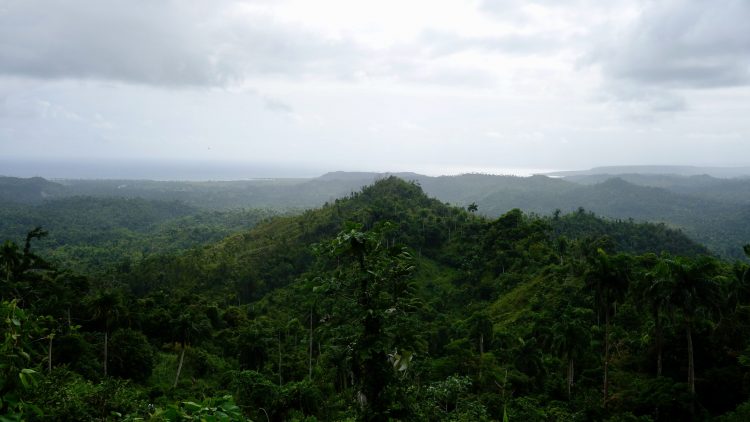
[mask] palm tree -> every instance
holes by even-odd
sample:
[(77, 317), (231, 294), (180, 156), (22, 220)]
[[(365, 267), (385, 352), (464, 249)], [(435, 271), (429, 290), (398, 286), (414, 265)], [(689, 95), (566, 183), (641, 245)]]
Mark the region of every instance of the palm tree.
[(656, 369), (656, 373), (657, 377), (662, 375), (663, 365), (663, 321), (665, 313), (671, 314), (671, 295), (674, 289), (672, 279), (669, 274), (667, 261), (659, 258), (655, 254), (650, 254), (641, 258), (641, 264), (646, 267), (645, 271), (640, 278), (641, 281), (637, 287), (641, 297), (639, 304), (648, 311), (651, 312), (654, 323), (654, 333), (657, 356)]
[(197, 337), (204, 333), (207, 329), (206, 318), (202, 318), (193, 308), (192, 310), (181, 314), (172, 322), (175, 332), (176, 337), (180, 344), (181, 348), (181, 353), (173, 388), (177, 387), (183, 365), (186, 348), (191, 344), (193, 338)]
[(627, 256), (621, 255), (610, 256), (600, 247), (595, 254), (587, 259), (587, 266), (584, 276), (586, 288), (593, 289), (596, 308), (599, 322), (603, 312), (605, 322), (603, 376), (603, 407), (607, 405), (609, 381), (608, 379), (610, 343), (610, 319), (616, 312), (617, 303), (622, 301), (627, 291), (629, 281)]
[(588, 321), (590, 321), (592, 310), (574, 307), (568, 305), (561, 317), (552, 327), (553, 335), (553, 348), (567, 360), (567, 393), (569, 401), (572, 395), (572, 388), (575, 376), (575, 361), (581, 358), (588, 348), (590, 341), (590, 333)]
[(669, 295), (669, 303), (680, 313), (686, 337), (688, 356), (688, 371), (687, 378), (690, 392), (695, 395), (695, 373), (693, 335), (695, 320), (702, 314), (710, 313), (717, 303), (718, 293), (718, 285), (714, 279), (717, 273), (718, 265), (716, 261), (709, 257), (703, 257), (692, 260), (680, 258), (665, 260), (664, 264), (671, 280), (671, 291)]
[(86, 300), (88, 306), (91, 310), (93, 319), (102, 322), (104, 326), (105, 341), (104, 342), (104, 352), (103, 369), (105, 377), (107, 376), (108, 348), (108, 342), (109, 332), (112, 324), (116, 322), (124, 311), (123, 300), (120, 292), (113, 289), (101, 290), (96, 292)]

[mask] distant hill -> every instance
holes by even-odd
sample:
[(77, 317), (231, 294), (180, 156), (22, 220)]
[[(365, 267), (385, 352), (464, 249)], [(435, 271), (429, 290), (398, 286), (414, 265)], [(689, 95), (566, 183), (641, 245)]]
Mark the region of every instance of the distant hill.
[(703, 255), (710, 254), (707, 248), (691, 240), (682, 231), (671, 229), (664, 224), (644, 223), (638, 223), (631, 220), (615, 220), (599, 218), (590, 212), (579, 211), (561, 215), (556, 215), (549, 220), (556, 235), (572, 239), (590, 238), (594, 239), (606, 236), (612, 241), (617, 250), (637, 254), (654, 251), (666, 251), (673, 254), (685, 256)]
[(40, 203), (46, 199), (61, 197), (64, 193), (65, 187), (57, 183), (51, 182), (40, 177), (26, 178), (6, 177), (0, 176), (0, 202), (29, 203)]
[[(743, 256), (741, 246), (750, 242), (750, 183), (743, 179), (724, 179), (707, 176), (685, 176), (654, 174), (627, 174), (617, 178), (610, 175), (582, 175), (557, 178), (538, 175), (530, 177), (502, 176), (479, 174), (433, 177), (410, 173), (397, 173), (400, 178), (417, 183), (429, 195), (441, 201), (464, 207), (476, 202), (480, 214), (496, 217), (514, 208), (548, 216), (558, 209), (567, 214), (583, 208), (606, 218), (658, 223), (682, 230), (693, 239), (709, 247), (712, 251), (727, 257), (739, 258)], [(333, 172), (314, 179), (272, 179), (218, 182), (168, 182), (121, 180), (67, 180), (49, 184), (48, 191), (35, 187), (44, 184), (44, 179), (21, 183), (32, 179), (17, 179), (13, 188), (29, 194), (15, 196), (39, 198), (44, 191), (51, 198), (82, 195), (97, 197), (141, 198), (164, 201), (179, 201), (196, 208), (215, 210), (246, 208), (272, 208), (278, 210), (299, 210), (317, 207), (353, 193), (377, 180), (388, 177), (390, 173), (346, 172)]]
[(560, 177), (581, 176), (607, 174), (611, 175), (632, 174), (648, 174), (671, 175), (689, 176), (698, 175), (709, 175), (715, 177), (727, 178), (744, 177), (750, 176), (750, 167), (709, 167), (687, 166), (651, 165), (643, 165), (639, 166), (616, 166), (596, 167), (588, 170), (570, 171), (564, 171), (547, 173), (548, 176)]
[(731, 203), (750, 204), (750, 179), (744, 178), (734, 178), (730, 179), (720, 178), (704, 175), (683, 176), (662, 174), (622, 174), (615, 176), (611, 174), (596, 174), (594, 175), (578, 175), (565, 177), (564, 180), (586, 185), (591, 185), (603, 182), (609, 179), (616, 177), (636, 185), (663, 188), (676, 193), (699, 197), (705, 199)]
[(562, 184), (556, 189), (549, 185), (517, 191), (509, 190), (500, 190), (476, 201), (480, 211), (489, 215), (497, 215), (512, 207), (548, 215), (552, 209), (559, 209), (564, 213), (571, 212), (581, 208), (592, 211), (598, 215), (616, 219), (631, 219), (665, 224), (682, 230), (693, 239), (707, 246), (713, 251), (724, 256), (742, 258), (742, 246), (750, 241), (750, 227), (742, 221), (750, 221), (750, 205), (738, 203), (730, 203), (678, 193), (662, 188), (635, 185), (619, 178), (592, 185), (568, 185)]
[(423, 176), (416, 173), (408, 172), (387, 173), (369, 172), (354, 172), (336, 171), (327, 173), (314, 179), (320, 181), (335, 181), (350, 180), (354, 181), (373, 180), (380, 178), (385, 178), (389, 176), (395, 176), (405, 180), (409, 180), (421, 178)]

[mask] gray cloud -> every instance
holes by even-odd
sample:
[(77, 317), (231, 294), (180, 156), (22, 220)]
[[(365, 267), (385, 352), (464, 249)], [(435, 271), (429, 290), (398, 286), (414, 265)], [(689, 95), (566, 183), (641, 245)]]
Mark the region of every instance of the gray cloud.
[[(0, 12), (0, 75), (40, 79), (106, 80), (166, 87), (201, 86), (223, 86), (241, 82), (254, 76), (274, 75), (297, 79), (308, 77), (336, 80), (356, 81), (363, 75), (404, 83), (458, 86), (486, 86), (494, 82), (490, 72), (479, 69), (457, 68), (434, 60), (469, 49), (517, 55), (546, 53), (560, 47), (561, 41), (549, 34), (517, 34), (500, 37), (467, 37), (444, 31), (426, 31), (413, 43), (406, 43), (383, 49), (366, 48), (347, 38), (329, 39), (301, 27), (278, 21), (268, 14), (235, 13), (236, 2), (229, 0), (206, 3), (171, 0), (136, 1), (130, 0), (62, 0), (51, 2), (29, 0), (9, 2)], [(266, 106), (276, 112), (280, 107)]]
[(713, 1), (687, 0), (671, 0), (650, 3), (636, 20), (620, 34), (597, 46), (590, 59), (601, 66), (605, 77), (617, 80), (623, 80), (650, 87), (673, 88), (708, 88), (746, 85), (750, 83), (750, 2), (743, 0), (717, 0)]
[(205, 43), (190, 29), (188, 16), (166, 1), (142, 2), (117, 1), (113, 2), (81, 1), (65, 1), (45, 2), (32, 0), (12, 3), (0, 16), (0, 73), (38, 78), (96, 78), (173, 85), (215, 83), (224, 76), (216, 74), (210, 62), (205, 57)]
[(626, 119), (636, 123), (652, 123), (670, 113), (687, 111), (689, 107), (686, 99), (681, 95), (670, 90), (656, 87), (648, 87), (626, 81), (608, 82), (602, 87), (598, 100), (610, 105), (616, 109), (620, 115)]
[(367, 55), (363, 48), (347, 40), (331, 40), (323, 38), (318, 34), (260, 17), (254, 17), (250, 20), (246, 17), (223, 20), (215, 31), (213, 42), (217, 47), (220, 66), (226, 66), (228, 72), (243, 75), (270, 74), (292, 75), (296, 76), (315, 75), (336, 79), (348, 79), (352, 77), (357, 67), (361, 66)]
[(267, 17), (257, 16), (221, 14), (232, 2), (212, 3), (203, 8), (193, 3), (165, 0), (143, 1), (116, 0), (105, 2), (93, 0), (65, 0), (50, 2), (31, 0), (10, 2), (0, 12), (0, 74), (45, 79), (102, 79), (154, 85), (177, 86), (192, 85), (201, 86), (222, 85), (255, 74), (348, 74), (358, 50), (345, 42), (331, 42), (298, 28), (276, 22)]

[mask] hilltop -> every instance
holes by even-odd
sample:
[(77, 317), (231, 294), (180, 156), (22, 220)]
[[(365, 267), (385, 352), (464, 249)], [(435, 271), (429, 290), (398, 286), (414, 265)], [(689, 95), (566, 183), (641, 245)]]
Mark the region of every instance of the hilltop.
[[(203, 289), (219, 286), (234, 289), (234, 294), (222, 289), (222, 294), (234, 295), (242, 303), (255, 299), (276, 288), (287, 285), (308, 270), (313, 257), (310, 245), (331, 237), (344, 228), (347, 222), (359, 223), (366, 229), (381, 221), (391, 221), (397, 225), (391, 241), (409, 246), (423, 258), (440, 265), (454, 266), (458, 260), (454, 255), (468, 237), (478, 236), (477, 232), (488, 220), (429, 197), (418, 184), (390, 176), (364, 188), (360, 191), (299, 215), (276, 217), (216, 243), (172, 257), (158, 256), (145, 259), (136, 270), (137, 277), (132, 280), (132, 285), (159, 285), (159, 279), (181, 280), (188, 286)], [(543, 235), (550, 241), (556, 236), (564, 236), (572, 240), (599, 239), (606, 238), (614, 249), (633, 253), (662, 252), (688, 256), (708, 254), (708, 250), (687, 238), (684, 234), (661, 225), (603, 220), (590, 213), (577, 212), (552, 218), (525, 217), (547, 228)]]

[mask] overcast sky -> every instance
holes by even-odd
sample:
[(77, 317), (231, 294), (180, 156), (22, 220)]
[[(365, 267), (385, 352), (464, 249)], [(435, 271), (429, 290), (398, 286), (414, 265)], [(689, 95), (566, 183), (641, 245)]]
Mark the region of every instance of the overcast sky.
[(7, 161), (155, 160), (247, 163), (326, 170), (416, 171), (435, 175), (469, 171), (500, 172), (509, 169), (568, 169), (623, 164), (749, 165), (750, 153), (750, 0), (538, 0), (452, 1), (430, 0), (250, 0), (246, 1), (80, 0), (0, 0), (0, 159)]

